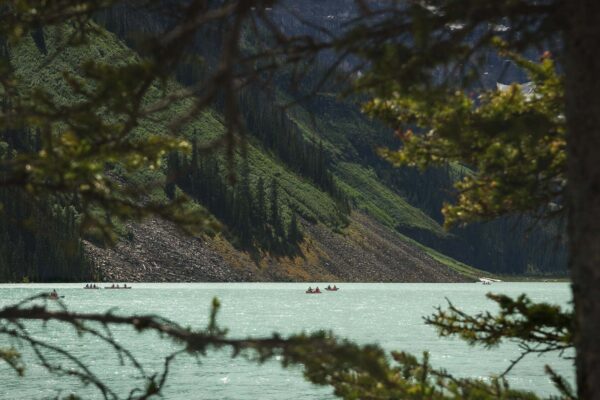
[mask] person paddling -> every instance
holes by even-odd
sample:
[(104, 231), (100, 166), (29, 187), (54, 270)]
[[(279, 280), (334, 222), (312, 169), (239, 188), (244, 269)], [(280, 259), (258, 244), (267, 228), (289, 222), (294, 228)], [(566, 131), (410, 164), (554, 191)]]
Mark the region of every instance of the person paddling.
[(58, 299), (58, 295), (55, 289), (52, 289), (54, 290), (50, 293), (49, 298), (52, 299)]
[(321, 292), (318, 286), (317, 286), (314, 292), (315, 293), (321, 293)]
[(312, 287), (309, 286), (309, 287), (306, 292), (309, 293), (313, 293), (313, 291)]

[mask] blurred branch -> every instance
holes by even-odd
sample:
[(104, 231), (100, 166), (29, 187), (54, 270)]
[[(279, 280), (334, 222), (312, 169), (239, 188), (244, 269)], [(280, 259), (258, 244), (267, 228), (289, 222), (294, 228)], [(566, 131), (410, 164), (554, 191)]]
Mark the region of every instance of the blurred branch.
[[(393, 398), (430, 399), (486, 399), (491, 398), (536, 399), (532, 393), (509, 389), (503, 375), (488, 382), (476, 379), (457, 378), (443, 370), (433, 368), (426, 353), (421, 361), (406, 352), (392, 352), (393, 363), (378, 345), (358, 345), (349, 341), (336, 339), (331, 333), (321, 332), (297, 335), (283, 338), (276, 334), (270, 337), (231, 339), (226, 336), (227, 331), (217, 324), (219, 302), (215, 299), (209, 314), (209, 320), (205, 329), (197, 330), (181, 326), (175, 322), (156, 315), (116, 315), (110, 311), (105, 313), (82, 313), (69, 311), (61, 301), (57, 301), (58, 311), (50, 307), (48, 294), (41, 294), (24, 300), (14, 305), (0, 309), (0, 334), (7, 335), (32, 347), (34, 354), (43, 367), (53, 374), (73, 376), (83, 382), (93, 384), (106, 400), (122, 398), (79, 359), (64, 348), (33, 338), (26, 328), (27, 321), (39, 321), (45, 325), (50, 321), (72, 327), (80, 336), (92, 335), (110, 346), (118, 354), (121, 364), (130, 363), (144, 380), (146, 387), (133, 389), (126, 399), (147, 399), (161, 394), (168, 379), (170, 365), (178, 355), (185, 353), (194, 356), (204, 356), (210, 350), (230, 348), (232, 357), (242, 356), (250, 361), (262, 363), (277, 356), (283, 366), (303, 365), (305, 378), (316, 384), (332, 386), (336, 396), (346, 399), (384, 399)], [(166, 356), (161, 372), (149, 375), (135, 356), (122, 346), (112, 334), (112, 329), (119, 326), (129, 327), (138, 332), (155, 332), (164, 340), (169, 340), (178, 345), (179, 349)], [(56, 361), (49, 362), (48, 352), (57, 355), (73, 364), (76, 368), (66, 368)], [(568, 390), (568, 386), (561, 377), (553, 374), (553, 380), (561, 384), (564, 390)], [(11, 358), (0, 357), (10, 363)]]

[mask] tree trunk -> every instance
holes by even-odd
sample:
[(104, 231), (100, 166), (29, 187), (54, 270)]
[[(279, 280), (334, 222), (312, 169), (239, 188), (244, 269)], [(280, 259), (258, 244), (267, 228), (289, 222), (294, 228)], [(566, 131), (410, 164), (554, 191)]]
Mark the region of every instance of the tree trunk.
[(600, 50), (600, 0), (567, 0), (565, 18), (569, 19), (565, 37), (566, 53), (565, 67), (566, 77), (566, 113), (568, 128), (568, 184), (569, 218), (568, 227), (570, 258), (569, 262), (573, 288), (575, 315), (575, 340), (578, 394), (580, 399), (600, 399)]

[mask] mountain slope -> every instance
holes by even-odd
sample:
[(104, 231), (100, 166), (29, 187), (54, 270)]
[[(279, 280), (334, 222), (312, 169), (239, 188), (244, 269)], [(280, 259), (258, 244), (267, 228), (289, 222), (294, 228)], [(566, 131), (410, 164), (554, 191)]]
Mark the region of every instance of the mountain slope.
[[(320, 79), (321, 68), (325, 68), (332, 55), (326, 52), (320, 59), (319, 64), (298, 87), (288, 87), (290, 71), (280, 71), (274, 82), (274, 87), (265, 94), (258, 88), (253, 88), (241, 105), (256, 145), (305, 178), (310, 178), (310, 174), (300, 171), (285, 150), (273, 145), (274, 138), (290, 131), (299, 131), (303, 141), (315, 151), (323, 149), (328, 171), (356, 209), (362, 210), (388, 227), (441, 253), (486, 270), (508, 274), (535, 273), (564, 273), (566, 268), (566, 251), (563, 240), (555, 238), (560, 235), (560, 226), (534, 226), (530, 218), (504, 218), (488, 223), (481, 223), (447, 232), (442, 229), (443, 218), (440, 212), (443, 203), (452, 201), (456, 193), (453, 187), (454, 181), (469, 172), (465, 166), (451, 165), (422, 172), (409, 168), (396, 169), (379, 158), (375, 149), (380, 146), (394, 147), (400, 145), (388, 129), (365, 117), (359, 110), (360, 97), (340, 99), (339, 94), (347, 90), (348, 76), (340, 82), (332, 80), (313, 94), (312, 88)], [(354, 1), (334, 0), (327, 2), (308, 0), (303, 2), (285, 1), (287, 7), (276, 7), (269, 11), (282, 30), (288, 33), (318, 37), (323, 34), (315, 25), (323, 26), (335, 33), (343, 29), (356, 13)], [(496, 79), (519, 79), (518, 71), (498, 58), (490, 57), (487, 61), (486, 82)], [(199, 38), (190, 51), (208, 60), (215, 59), (218, 54), (219, 34)], [(160, 16), (152, 23), (138, 24), (136, 19), (129, 19), (123, 24), (122, 16), (105, 21), (117, 32), (125, 32), (137, 23), (137, 30), (152, 32), (152, 27), (161, 25)], [(248, 32), (244, 45), (249, 53), (255, 50), (252, 33)], [(282, 111), (278, 106), (300, 98), (296, 106)], [(374, 8), (385, 5), (376, 0), (367, 2)], [(181, 76), (183, 82), (193, 83), (193, 77)], [(270, 118), (254, 118), (267, 114)], [(328, 190), (329, 196), (337, 191)], [(344, 64), (341, 69), (351, 66)]]
[[(234, 246), (227, 229), (215, 238), (192, 238), (181, 235), (174, 227), (155, 219), (122, 227), (123, 238), (114, 249), (99, 247), (91, 242), (85, 241), (85, 249), (97, 271), (108, 279), (147, 280), (312, 280), (319, 279), (357, 281), (461, 281), (464, 277), (428, 255), (421, 248), (391, 230), (395, 222), (380, 224), (370, 216), (353, 211), (347, 224), (342, 219), (336, 201), (309, 179), (294, 172), (273, 153), (263, 148), (260, 143), (250, 140), (246, 153), (250, 184), (254, 184), (259, 178), (277, 180), (279, 187), (279, 202), (282, 207), (284, 221), (289, 222), (292, 209), (303, 218), (304, 239), (295, 255), (277, 256), (265, 249), (243, 250)], [(136, 56), (112, 34), (106, 33), (94, 39), (88, 46), (61, 52), (49, 62), (31, 38), (11, 50), (11, 59), (21, 76), (33, 87), (42, 86), (54, 93), (58, 101), (70, 101), (72, 96), (60, 76), (65, 70), (77, 76), (78, 65), (90, 58), (105, 60), (125, 59)], [(184, 134), (191, 139), (205, 140), (219, 135), (224, 129), (217, 112), (207, 112), (200, 116)], [(397, 206), (396, 217), (419, 221), (432, 229), (439, 229), (433, 220), (395, 195), (382, 204), (382, 208)], [(150, 171), (129, 175), (117, 167), (114, 173), (121, 174), (124, 182), (133, 180), (156, 185), (152, 196), (163, 198), (164, 171)], [(143, 135), (147, 132), (161, 132), (163, 121), (152, 121), (142, 125), (136, 134)], [(364, 194), (369, 193), (377, 201), (389, 195), (379, 182), (378, 191), (372, 192), (369, 187), (352, 188)], [(57, 45), (55, 32), (45, 31), (45, 47), (51, 52)], [(339, 184), (349, 191), (351, 187), (339, 173)], [(186, 105), (174, 104), (174, 110)]]
[[(89, 242), (85, 245), (98, 271), (108, 278), (151, 280), (303, 280), (322, 279), (380, 281), (454, 281), (476, 276), (480, 273), (451, 258), (496, 272), (510, 273), (555, 271), (560, 269), (562, 255), (548, 256), (546, 239), (556, 233), (556, 229), (527, 231), (525, 224), (503, 220), (448, 232), (442, 229), (439, 211), (442, 203), (452, 199), (452, 182), (466, 170), (458, 165), (424, 173), (408, 169), (395, 170), (376, 155), (377, 145), (395, 146), (389, 130), (361, 115), (354, 99), (340, 99), (334, 83), (295, 107), (281, 112), (277, 105), (297, 96), (282, 85), (275, 88), (275, 96), (266, 96), (256, 91), (248, 93), (242, 102), (244, 115), (251, 129), (243, 157), (237, 152), (233, 171), (227, 169), (222, 153), (200, 163), (215, 163), (211, 182), (219, 187), (221, 199), (218, 209), (201, 197), (193, 196), (225, 223), (223, 233), (216, 238), (185, 238), (163, 222), (154, 219), (145, 223), (117, 227), (122, 239), (115, 249), (105, 249)], [(73, 96), (61, 75), (65, 70), (77, 77), (79, 65), (87, 59), (124, 62), (138, 56), (114, 34), (105, 32), (91, 39), (88, 46), (65, 50), (50, 58), (41, 51), (39, 40), (28, 39), (11, 51), (11, 60), (30, 88), (40, 86), (51, 90), (58, 102), (73, 101)], [(181, 133), (191, 141), (204, 143), (223, 134), (224, 126), (216, 104), (214, 109), (203, 112)], [(154, 200), (166, 200), (165, 184), (168, 165), (163, 169), (130, 174), (118, 164), (112, 172), (126, 183), (140, 183), (154, 188), (151, 194)], [(249, 212), (250, 229), (256, 234), (256, 209), (261, 184), (274, 188), (263, 199), (264, 220), (258, 221), (263, 239), (242, 239), (237, 219), (242, 212)], [(171, 118), (190, 105), (184, 101), (172, 104), (163, 117), (142, 123), (135, 135), (143, 135), (163, 132)], [(288, 245), (285, 238), (296, 215), (302, 221), (303, 239)], [(58, 33), (48, 29), (42, 36), (44, 49), (51, 55), (57, 47)], [(272, 237), (275, 227), (270, 215), (275, 207), (278, 211), (280, 233), (275, 232), (275, 245)], [(200, 181), (176, 182), (189, 195)], [(242, 180), (233, 189), (225, 184), (230, 171)], [(148, 102), (161, 90), (156, 86), (150, 92)], [(184, 83), (169, 82), (170, 91)], [(528, 243), (522, 240), (527, 234), (534, 239)], [(177, 162), (191, 163), (190, 157)], [(218, 190), (213, 185), (202, 190)], [(351, 203), (352, 211), (348, 212), (346, 203)]]

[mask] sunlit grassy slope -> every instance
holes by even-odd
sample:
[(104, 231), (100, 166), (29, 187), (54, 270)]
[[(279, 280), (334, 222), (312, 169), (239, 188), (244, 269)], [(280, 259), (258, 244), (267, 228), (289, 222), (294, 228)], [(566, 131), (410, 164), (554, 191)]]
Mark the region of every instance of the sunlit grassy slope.
[[(12, 50), (11, 59), (18, 73), (30, 88), (41, 87), (50, 91), (58, 102), (72, 101), (74, 98), (63, 78), (64, 71), (77, 76), (78, 66), (90, 59), (109, 63), (114, 62), (124, 62), (135, 57), (134, 53), (126, 47), (111, 33), (96, 36), (88, 45), (60, 52), (55, 58), (52, 53), (57, 47), (58, 32), (46, 31), (46, 44), (49, 50), (49, 55), (45, 56), (39, 52), (31, 38), (26, 38), (21, 45)], [(285, 220), (289, 217), (289, 209), (294, 208), (305, 218), (335, 226), (340, 224), (335, 202), (326, 194), (314, 186), (307, 180), (293, 173), (274, 157), (250, 143), (247, 148), (247, 158), (250, 169), (251, 186), (262, 176), (267, 186), (274, 177), (280, 188), (280, 202), (286, 206), (283, 210)], [(200, 115), (182, 134), (189, 139), (194, 139), (194, 133), (200, 141), (207, 141), (223, 134), (224, 128), (219, 115), (211, 110)], [(170, 120), (169, 116), (184, 112), (189, 106), (189, 102), (180, 102), (173, 105), (163, 119), (159, 118), (153, 121), (144, 120), (136, 135), (160, 134), (166, 131), (166, 125)], [(145, 185), (155, 184), (156, 189), (154, 195), (158, 197), (163, 196), (161, 183), (164, 179), (163, 171), (144, 171), (127, 177)], [(148, 101), (157, 96), (159, 89), (155, 87), (150, 91)]]
[(339, 162), (335, 168), (336, 174), (339, 178), (342, 186), (353, 200), (356, 207), (364, 211), (389, 227), (394, 229), (400, 226), (411, 228), (423, 229), (441, 236), (446, 234), (436, 222), (423, 212), (409, 204), (400, 196), (381, 183), (373, 171), (364, 166), (355, 163)]
[(297, 107), (291, 112), (292, 118), (304, 133), (307, 139), (322, 141), (324, 147), (331, 156), (333, 172), (356, 208), (365, 212), (391, 229), (409, 228), (422, 230), (438, 237), (444, 237), (448, 235), (437, 222), (421, 210), (408, 203), (402, 196), (385, 185), (378, 177), (365, 154), (373, 154), (373, 143), (390, 144), (391, 135), (372, 121), (370, 121), (358, 111), (356, 106), (340, 100), (331, 94), (319, 93), (312, 104), (305, 107)]

